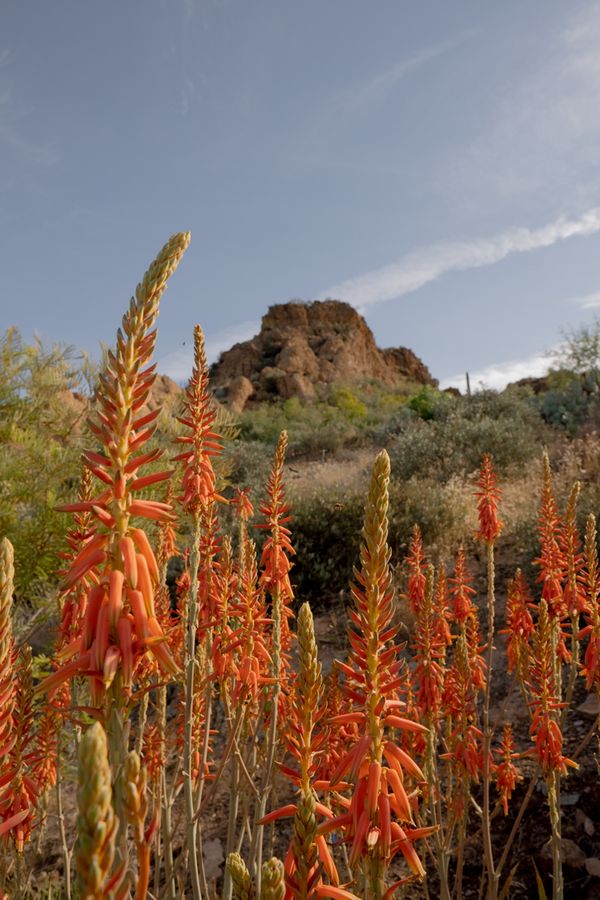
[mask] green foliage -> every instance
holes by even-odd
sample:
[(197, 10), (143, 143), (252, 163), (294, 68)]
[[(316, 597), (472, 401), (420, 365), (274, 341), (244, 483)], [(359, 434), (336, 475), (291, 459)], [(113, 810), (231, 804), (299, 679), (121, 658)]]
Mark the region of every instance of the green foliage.
[(549, 389), (537, 395), (536, 401), (541, 417), (551, 426), (563, 428), (569, 435), (575, 435), (584, 427), (598, 427), (600, 423), (600, 381), (597, 373), (590, 371), (580, 374), (560, 369), (549, 376)]
[(436, 417), (443, 405), (449, 402), (449, 396), (428, 385), (426, 385), (410, 398), (407, 403), (408, 408), (417, 414), (422, 419), (427, 421)]
[(555, 366), (548, 375), (548, 390), (543, 392), (536, 398), (541, 416), (548, 424), (565, 429), (569, 435), (575, 435), (583, 428), (597, 428), (600, 424), (600, 317), (596, 316), (591, 323), (563, 332), (563, 342), (554, 354)]
[(600, 316), (595, 316), (592, 322), (563, 332), (563, 341), (560, 347), (554, 354), (557, 368), (573, 372), (578, 374), (593, 373), (597, 378), (600, 371)]
[(289, 437), (289, 455), (306, 454), (313, 454), (325, 451), (334, 452), (344, 444), (355, 443), (358, 435), (358, 430), (353, 421), (353, 416), (336, 406), (323, 402), (303, 404), (296, 398), (284, 401), (278, 401), (260, 406), (242, 414), (241, 421), (241, 439), (259, 442), (274, 447), (281, 430), (287, 430)]
[(349, 421), (359, 421), (365, 419), (368, 414), (368, 408), (352, 391), (348, 386), (342, 385), (333, 388), (330, 395), (330, 402), (336, 407), (341, 410)]
[(344, 385), (332, 385), (326, 398), (306, 403), (297, 398), (277, 400), (243, 411), (240, 423), (240, 435), (241, 439), (267, 444), (273, 448), (282, 429), (287, 430), (289, 438), (289, 456), (300, 455), (316, 456), (324, 453), (336, 453), (341, 447), (365, 445), (374, 440), (378, 441), (389, 420), (405, 403), (410, 394), (410, 386), (404, 391), (400, 389), (391, 390), (372, 381), (351, 387)]
[(299, 598), (317, 604), (333, 594), (347, 588), (358, 554), (364, 509), (364, 494), (356, 492), (333, 491), (326, 494), (321, 493), (295, 498), (292, 503), (293, 517), (291, 525), (296, 553), (292, 573), (292, 581), (297, 587), (296, 593)]
[(0, 534), (8, 536), (15, 548), (17, 593), (38, 597), (43, 595), (57, 565), (57, 553), (61, 550), (68, 521), (64, 514), (56, 512), (55, 507), (72, 499), (77, 487), (85, 427), (86, 402), (74, 400), (69, 391), (88, 393), (93, 374), (86, 357), (76, 357), (72, 348), (57, 346), (47, 349), (37, 340), (31, 345), (26, 344), (15, 329), (9, 329), (0, 341)]
[(469, 474), (477, 469), (485, 452), (491, 453), (498, 471), (506, 471), (515, 466), (520, 466), (536, 454), (543, 435), (543, 426), (533, 404), (525, 397), (515, 392), (482, 391), (471, 397), (449, 398), (433, 406), (432, 417), (424, 420), (407, 410), (393, 422), (396, 430), (389, 446), (393, 472), (396, 477), (406, 479), (416, 475), (423, 475), (445, 480), (454, 475)]
[[(317, 604), (343, 589), (347, 589), (358, 557), (364, 512), (365, 492), (358, 485), (356, 490), (334, 489), (292, 499), (293, 519), (291, 525), (296, 552), (292, 577), (298, 597)], [(468, 535), (466, 523), (467, 511), (464, 500), (453, 483), (446, 485), (418, 479), (413, 479), (405, 484), (392, 483), (390, 487), (389, 538), (395, 561), (399, 561), (406, 551), (414, 523), (419, 524), (427, 546), (441, 554), (448, 553)]]

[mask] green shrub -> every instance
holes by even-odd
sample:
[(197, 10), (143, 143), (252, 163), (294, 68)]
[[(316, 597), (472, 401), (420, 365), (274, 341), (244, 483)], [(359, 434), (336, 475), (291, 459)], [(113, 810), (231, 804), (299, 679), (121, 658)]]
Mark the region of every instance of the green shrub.
[(600, 386), (597, 375), (592, 372), (580, 375), (563, 371), (554, 373), (549, 379), (549, 390), (540, 393), (535, 399), (541, 416), (549, 425), (562, 428), (570, 435), (574, 435), (584, 427), (597, 427), (600, 423)]
[(323, 451), (334, 452), (344, 445), (355, 443), (358, 436), (358, 430), (354, 422), (355, 414), (349, 414), (337, 406), (320, 401), (304, 404), (295, 398), (285, 401), (276, 401), (258, 406), (242, 414), (240, 425), (240, 437), (246, 440), (263, 443), (274, 449), (281, 430), (287, 430), (289, 441), (289, 455), (316, 455)]
[(368, 408), (352, 391), (349, 387), (341, 385), (332, 389), (330, 396), (330, 402), (336, 407), (351, 421), (364, 420), (368, 414)]
[(59, 565), (58, 552), (64, 549), (64, 536), (69, 523), (68, 517), (56, 511), (55, 506), (72, 500), (77, 490), (80, 472), (80, 458), (82, 447), (89, 442), (85, 429), (86, 404), (71, 397), (67, 391), (89, 394), (93, 373), (86, 359), (75, 355), (73, 349), (57, 345), (47, 349), (38, 341), (28, 346), (15, 329), (9, 329), (0, 341), (0, 535), (9, 537), (15, 549), (17, 594), (40, 599), (55, 579), (54, 572)]
[(392, 436), (389, 446), (393, 473), (397, 478), (408, 479), (416, 475), (446, 480), (454, 475), (463, 475), (477, 470), (484, 452), (491, 453), (497, 471), (504, 471), (520, 466), (535, 455), (543, 438), (543, 425), (534, 406), (527, 398), (515, 393), (485, 391), (470, 397), (450, 398), (434, 407), (432, 418), (426, 420), (405, 414), (396, 420), (397, 433)]
[[(388, 433), (390, 418), (400, 415), (414, 385), (392, 390), (374, 382), (365, 382), (357, 385), (332, 385), (326, 398), (307, 403), (295, 398), (284, 400), (278, 399), (253, 407), (242, 414), (240, 423), (242, 439), (264, 443), (273, 448), (282, 429), (287, 430), (289, 439), (289, 454), (315, 456), (325, 452), (335, 453), (343, 446), (357, 446), (384, 440)], [(440, 394), (442, 402), (446, 402), (446, 396)]]
[[(292, 538), (296, 553), (292, 575), (299, 599), (319, 603), (347, 588), (351, 581), (353, 568), (357, 564), (364, 512), (365, 492), (338, 489), (329, 491), (326, 496), (316, 492), (310, 496), (294, 497), (292, 503)], [(467, 536), (467, 508), (457, 485), (452, 482), (447, 485), (414, 479), (405, 484), (392, 483), (390, 487), (389, 541), (393, 551), (393, 561), (397, 563), (404, 558), (414, 523), (420, 526), (426, 545), (437, 554), (452, 554), (459, 542)]]
[(449, 396), (428, 385), (426, 385), (410, 398), (407, 403), (408, 408), (417, 414), (422, 420), (430, 420), (439, 415), (442, 407), (452, 401)]
[(364, 509), (364, 494), (332, 490), (325, 496), (318, 493), (308, 497), (294, 498), (292, 505), (293, 519), (291, 523), (293, 544), (296, 550), (292, 579), (299, 599), (318, 603), (348, 587), (353, 567), (357, 562)]

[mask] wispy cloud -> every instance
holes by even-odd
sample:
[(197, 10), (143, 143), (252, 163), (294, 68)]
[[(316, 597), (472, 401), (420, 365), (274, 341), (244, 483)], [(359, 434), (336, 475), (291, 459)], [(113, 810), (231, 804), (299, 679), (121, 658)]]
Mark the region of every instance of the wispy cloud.
[(301, 130), (294, 132), (290, 143), (288, 160), (295, 165), (333, 168), (337, 171), (344, 168), (359, 171), (380, 171), (383, 175), (386, 171), (398, 175), (397, 169), (370, 158), (349, 159), (346, 132), (356, 126), (357, 120), (394, 97), (394, 91), (407, 76), (421, 69), (431, 62), (456, 48), (477, 33), (477, 29), (465, 29), (446, 39), (422, 48), (358, 80), (354, 78), (341, 89), (325, 92), (316, 105), (316, 115), (311, 108), (310, 120), (302, 122)]
[(587, 309), (600, 307), (600, 291), (596, 291), (582, 296), (570, 298), (570, 302), (577, 305), (583, 309)]
[(455, 177), (460, 172), (460, 187), (481, 203), (481, 191), (485, 189), (510, 199), (541, 190), (560, 203), (575, 196), (584, 203), (597, 194), (600, 181), (597, 162), (600, 149), (600, 119), (597, 114), (600, 97), (600, 2), (590, 2), (586, 4), (563, 4), (558, 26), (539, 30), (539, 51), (529, 54), (529, 62), (517, 75), (507, 79), (499, 102), (490, 105), (488, 117), (482, 115), (482, 132), (467, 149), (461, 147), (461, 156), (456, 162)]
[[(523, 360), (512, 360), (494, 364), (477, 371), (469, 373), (470, 383), (473, 390), (489, 389), (502, 390), (509, 384), (526, 377), (540, 377), (546, 374), (556, 359), (555, 353), (560, 349), (560, 344), (549, 351), (537, 353)], [(442, 389), (449, 387), (458, 387), (463, 393), (466, 389), (466, 377), (464, 372), (441, 380), (440, 385)]]
[[(221, 353), (229, 349), (236, 343), (248, 340), (258, 333), (260, 328), (260, 321), (246, 321), (236, 325), (228, 327), (211, 335), (206, 335), (205, 346), (207, 360), (209, 364), (217, 360)], [(191, 373), (193, 365), (193, 346), (186, 341), (186, 345), (161, 357), (157, 361), (157, 366), (159, 373), (167, 375), (176, 381), (181, 382), (187, 380)]]
[[(60, 154), (57, 142), (51, 139), (41, 138), (31, 133), (27, 126), (31, 121), (34, 110), (13, 97), (10, 88), (0, 88), (0, 150), (14, 158), (12, 164), (16, 168), (22, 168), (24, 164), (29, 167), (52, 166), (60, 160)], [(1, 50), (0, 55), (0, 69), (11, 64), (15, 55), (9, 50)]]
[(600, 206), (585, 211), (579, 218), (570, 219), (562, 217), (537, 229), (518, 227), (507, 230), (489, 238), (438, 243), (411, 251), (394, 263), (335, 284), (320, 294), (321, 298), (336, 297), (362, 308), (401, 297), (439, 278), (447, 272), (467, 270), (494, 264), (515, 253), (521, 253), (551, 246), (556, 243), (576, 236), (587, 236), (600, 232)]
[(476, 33), (473, 28), (459, 33), (445, 41), (433, 44), (420, 50), (415, 53), (400, 60), (372, 76), (361, 84), (356, 85), (340, 93), (334, 102), (341, 111), (348, 113), (358, 113), (369, 109), (373, 104), (382, 100), (400, 82), (410, 73), (420, 68), (435, 59), (454, 49)]

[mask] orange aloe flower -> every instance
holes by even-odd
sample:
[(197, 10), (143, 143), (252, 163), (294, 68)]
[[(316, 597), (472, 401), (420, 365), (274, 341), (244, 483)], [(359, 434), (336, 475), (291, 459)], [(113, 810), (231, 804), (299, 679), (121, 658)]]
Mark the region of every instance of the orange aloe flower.
[(16, 670), (13, 715), (13, 738), (10, 749), (3, 761), (2, 773), (0, 777), (0, 835), (11, 838), (18, 853), (22, 853), (30, 838), (40, 795), (39, 785), (33, 778), (32, 764), (34, 731), (33, 688), (31, 662), (31, 647), (23, 646), (15, 660)]
[(411, 609), (415, 614), (423, 601), (425, 592), (426, 580), (425, 572), (426, 564), (423, 548), (421, 533), (418, 524), (413, 526), (409, 547), (409, 551), (405, 561), (408, 568), (408, 597)]
[[(298, 620), (299, 672), (284, 739), (298, 769), (281, 766), (282, 771), (298, 789), (298, 800), (272, 812), (261, 820), (261, 825), (289, 815), (294, 817), (293, 837), (285, 861), (286, 898), (290, 900), (315, 900), (319, 896), (334, 896), (348, 900), (355, 896), (340, 886), (338, 873), (324, 836), (317, 831), (317, 814), (329, 820), (334, 817), (329, 809), (318, 801), (313, 784), (314, 776), (318, 766), (318, 756), (327, 741), (327, 728), (323, 726), (323, 682), (314, 633), (314, 625), (309, 605), (305, 603), (300, 609)], [(337, 889), (335, 895), (330, 892), (331, 885)], [(327, 886), (325, 879), (333, 884)]]
[(472, 615), (475, 608), (471, 598), (477, 593), (472, 586), (471, 580), (467, 569), (465, 549), (461, 544), (457, 555), (453, 577), (449, 579), (451, 587), (450, 594), (452, 601), (452, 619), (461, 625), (468, 617)]
[[(472, 666), (472, 649), (466, 630), (458, 635), (454, 660), (447, 674), (442, 706), (449, 727), (448, 750), (440, 756), (450, 762), (458, 784), (467, 785), (470, 781), (478, 783), (483, 769), (483, 758), (482, 733), (478, 725), (477, 694), (482, 689), (478, 668)], [(458, 812), (462, 813), (462, 805), (464, 801), (464, 791), (459, 791), (455, 798), (455, 803), (459, 804)], [(467, 626), (471, 625), (475, 635), (478, 635), (477, 622), (472, 615), (467, 621)]]
[(538, 620), (532, 641), (531, 656), (528, 678), (528, 686), (531, 696), (531, 720), (530, 733), (534, 746), (526, 753), (537, 759), (545, 778), (554, 773), (566, 774), (568, 765), (576, 768), (577, 764), (563, 755), (563, 738), (560, 722), (560, 712), (564, 704), (560, 702), (556, 677), (555, 650), (556, 636), (552, 633), (558, 624), (555, 618), (551, 617), (546, 600), (541, 600), (539, 607)]
[(502, 531), (503, 524), (498, 515), (498, 505), (501, 495), (497, 485), (491, 456), (487, 453), (483, 456), (476, 495), (478, 498), (479, 528), (476, 538), (488, 543), (494, 543)]
[(241, 489), (237, 487), (234, 492), (234, 495), (231, 501), (231, 504), (236, 511), (237, 515), (242, 522), (246, 522), (254, 515), (254, 508), (250, 498), (250, 488)]
[(439, 628), (440, 611), (436, 608), (433, 579), (433, 567), (429, 565), (425, 592), (421, 603), (416, 610), (416, 620), (413, 641), (415, 665), (412, 678), (415, 694), (415, 701), (420, 714), (434, 721), (439, 716), (444, 679), (444, 668), (446, 652), (445, 630)]
[(242, 550), (241, 564), (242, 566), (238, 592), (230, 608), (230, 614), (240, 623), (230, 633), (222, 652), (231, 655), (232, 699), (234, 704), (244, 700), (251, 700), (254, 706), (259, 700), (259, 693), (263, 685), (273, 683), (270, 674), (272, 661), (268, 648), (267, 627), (270, 621), (266, 617), (264, 595), (258, 586), (258, 576), (255, 544), (246, 535)]
[(42, 682), (38, 689), (48, 691), (75, 674), (88, 675), (93, 704), (100, 707), (108, 690), (114, 685), (114, 696), (122, 707), (130, 694), (135, 666), (140, 657), (150, 650), (165, 674), (175, 675), (177, 668), (155, 614), (154, 596), (158, 581), (157, 562), (145, 532), (132, 524), (132, 519), (139, 518), (155, 521), (166, 521), (173, 517), (169, 504), (138, 498), (138, 492), (171, 476), (170, 471), (141, 475), (142, 466), (161, 457), (160, 450), (143, 451), (153, 434), (159, 410), (147, 413), (143, 411), (155, 377), (155, 366), (149, 365), (156, 338), (155, 324), (159, 302), (168, 278), (176, 268), (189, 242), (189, 233), (177, 234), (165, 245), (137, 288), (117, 335), (116, 350), (108, 352), (106, 366), (100, 377), (97, 395), (97, 410), (89, 426), (101, 445), (101, 452), (87, 451), (85, 457), (90, 470), (103, 485), (102, 493), (92, 499), (67, 505), (62, 509), (75, 513), (90, 512), (96, 521), (95, 532), (76, 557), (63, 579), (64, 590), (70, 589), (97, 569), (97, 582), (90, 586), (80, 635), (60, 652), (65, 664)]
[(503, 735), (499, 750), (499, 755), (501, 760), (497, 765), (495, 771), (495, 780), (497, 788), (500, 794), (504, 815), (508, 815), (508, 803), (510, 799), (518, 781), (522, 779), (518, 769), (514, 764), (513, 760), (519, 757), (519, 754), (514, 752), (514, 743), (511, 724), (505, 724), (503, 731)]
[(534, 560), (540, 571), (537, 581), (542, 584), (542, 598), (547, 604), (549, 614), (560, 619), (566, 612), (563, 593), (563, 588), (566, 572), (566, 559), (562, 548), (564, 544), (563, 525), (559, 515), (553, 489), (552, 476), (548, 456), (544, 453), (543, 462), (543, 479), (538, 528), (541, 548), (539, 557)]
[(444, 651), (442, 658), (443, 660), (445, 656), (445, 649), (451, 646), (453, 639), (451, 634), (449, 622), (450, 616), (449, 604), (448, 581), (445, 566), (440, 564), (438, 572), (437, 584), (433, 600), (436, 619), (436, 637)]
[(579, 633), (579, 638), (588, 637), (582, 668), (582, 673), (586, 680), (586, 686), (589, 691), (593, 686), (600, 687), (600, 605), (599, 601), (600, 585), (597, 548), (596, 521), (594, 515), (590, 514), (587, 521), (585, 544), (585, 566), (582, 574), (586, 590), (586, 625)]
[(529, 644), (535, 628), (531, 611), (534, 607), (527, 585), (520, 569), (517, 569), (514, 578), (509, 581), (508, 588), (506, 614), (506, 621), (507, 627), (498, 633), (507, 635), (507, 648), (508, 668), (509, 672), (516, 671), (521, 681), (526, 678), (529, 661)]
[(356, 582), (351, 589), (356, 609), (350, 613), (351, 625), (349, 636), (351, 650), (347, 664), (337, 663), (346, 680), (343, 688), (351, 711), (336, 716), (332, 723), (355, 723), (358, 727), (358, 740), (341, 759), (330, 780), (329, 788), (333, 789), (344, 779), (355, 782), (347, 811), (323, 824), (318, 830), (324, 834), (340, 828), (350, 848), (349, 861), (350, 868), (362, 863), (371, 897), (384, 897), (386, 872), (392, 857), (401, 852), (414, 876), (424, 877), (424, 868), (414, 846), (416, 841), (435, 830), (414, 828), (413, 809), (404, 784), (407, 775), (418, 781), (425, 781), (424, 775), (411, 757), (391, 737), (391, 728), (426, 733), (427, 729), (401, 715), (404, 703), (397, 698), (397, 692), (405, 682), (400, 673), (403, 664), (394, 641), (398, 629), (392, 624), (393, 606), (393, 589), (389, 564), (390, 550), (387, 544), (390, 464), (388, 454), (383, 450), (375, 460), (365, 511), (365, 520), (360, 554), (361, 568), (356, 571)]
[(185, 405), (185, 414), (178, 419), (190, 432), (175, 438), (178, 442), (190, 447), (174, 458), (184, 463), (182, 505), (188, 512), (195, 514), (209, 506), (216, 500), (224, 500), (216, 491), (216, 478), (212, 459), (222, 453), (221, 436), (213, 430), (216, 415), (214, 403), (208, 390), (208, 367), (206, 361), (202, 329), (196, 324), (194, 331), (194, 349), (195, 359), (192, 377), (186, 390)]
[(259, 509), (266, 520), (255, 528), (268, 532), (261, 551), (259, 586), (272, 598), (270, 613), (273, 622), (273, 626), (269, 650), (273, 663), (273, 677), (277, 679), (278, 708), (284, 714), (290, 690), (291, 666), (290, 655), (293, 637), (289, 620), (294, 617), (291, 607), (294, 596), (289, 574), (292, 566), (290, 557), (296, 554), (291, 542), (291, 533), (287, 525), (291, 520), (285, 494), (284, 463), (287, 446), (287, 434), (284, 430), (279, 437), (266, 489), (266, 497)]
[(576, 507), (580, 489), (580, 484), (576, 481), (571, 491), (565, 515), (564, 529), (561, 535), (561, 549), (565, 560), (566, 580), (563, 595), (564, 604), (567, 612), (572, 620), (578, 621), (580, 613), (585, 612), (587, 608), (586, 583), (584, 569), (584, 555), (582, 551), (577, 523)]
[(0, 755), (3, 759), (11, 750), (15, 740), (15, 734), (13, 716), (16, 686), (14, 665), (16, 656), (13, 636), (11, 610), (13, 601), (14, 581), (14, 553), (12, 545), (6, 537), (0, 541)]

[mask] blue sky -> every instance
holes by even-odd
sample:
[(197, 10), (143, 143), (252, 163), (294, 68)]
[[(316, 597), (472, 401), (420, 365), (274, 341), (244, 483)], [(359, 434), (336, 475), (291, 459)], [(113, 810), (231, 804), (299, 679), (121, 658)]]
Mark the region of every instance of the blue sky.
[(159, 326), (158, 368), (181, 380), (189, 371), (192, 327), (202, 324), (211, 355), (256, 332), (261, 316), (271, 303), (335, 296), (353, 303), (366, 317), (381, 346), (411, 346), (444, 383), (461, 383), (464, 370), (493, 386), (546, 365), (545, 354), (561, 340), (561, 330), (590, 321), (600, 310), (600, 3), (553, 0), (499, 3), (389, 0), (135, 0), (103, 2), (21, 0), (3, 4), (0, 35), (0, 258), (3, 280), (0, 323), (97, 352), (99, 341), (111, 343), (128, 298), (150, 259), (174, 230), (191, 229), (192, 244), (164, 299)]

